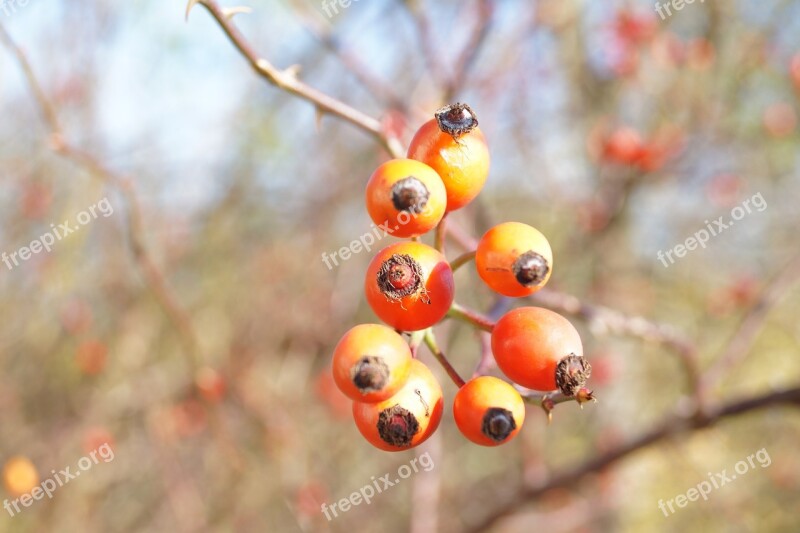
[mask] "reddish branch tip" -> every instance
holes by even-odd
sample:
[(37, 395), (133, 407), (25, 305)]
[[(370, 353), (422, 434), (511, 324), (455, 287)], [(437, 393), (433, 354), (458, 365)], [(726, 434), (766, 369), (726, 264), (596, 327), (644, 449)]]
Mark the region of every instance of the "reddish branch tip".
[(382, 440), (391, 445), (401, 447), (409, 446), (414, 436), (419, 430), (419, 424), (415, 416), (410, 412), (399, 405), (395, 405), (382, 411), (379, 416), (377, 426), (378, 432)]
[(382, 358), (373, 356), (363, 356), (351, 369), (351, 379), (361, 393), (366, 393), (376, 391), (383, 389), (389, 377), (389, 369)]
[(478, 126), (478, 121), (476, 115), (467, 104), (460, 103), (456, 103), (441, 108), (434, 113), (440, 130), (456, 139), (470, 132)]
[(421, 267), (410, 255), (402, 254), (394, 254), (382, 264), (377, 275), (377, 280), (378, 286), (383, 294), (391, 300), (398, 300), (409, 295), (424, 291), (422, 283), (423, 277)]
[(540, 284), (545, 280), (550, 270), (550, 267), (546, 259), (541, 255), (531, 250), (519, 256), (512, 266), (513, 273), (518, 282), (525, 287), (532, 287)]
[(422, 213), (427, 205), (430, 195), (428, 189), (420, 180), (413, 176), (409, 176), (393, 184), (392, 190), (392, 202), (395, 208), (399, 211), (405, 211), (414, 214), (418, 214)]
[(591, 374), (591, 366), (584, 358), (574, 354), (570, 354), (562, 359), (558, 364), (556, 372), (556, 383), (560, 391), (566, 396), (573, 396), (585, 386), (587, 381)]
[(503, 442), (517, 427), (512, 413), (506, 409), (500, 408), (491, 408), (486, 411), (482, 421), (482, 433), (496, 442)]

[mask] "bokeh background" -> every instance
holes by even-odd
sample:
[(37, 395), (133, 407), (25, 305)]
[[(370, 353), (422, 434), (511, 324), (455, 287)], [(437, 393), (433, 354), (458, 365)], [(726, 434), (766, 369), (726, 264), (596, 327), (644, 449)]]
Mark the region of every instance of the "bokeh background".
[[(0, 8), (3, 44), (0, 60), (0, 249), (9, 254), (106, 197), (114, 209), (11, 270), (0, 264), (0, 459), (4, 467), (4, 499), (13, 499), (107, 442), (115, 454), (14, 516), (0, 509), (0, 531), (278, 531), (577, 531), (800, 531), (799, 405), (765, 405), (696, 431), (679, 432), (602, 464), (591, 463), (672, 420), (691, 413), (697, 399), (684, 363), (696, 361), (705, 403), (713, 408), (800, 386), (800, 294), (796, 288), (800, 189), (800, 1), (697, 1), (661, 20), (651, 1), (507, 0), (356, 1), (329, 18), (319, 1), (251, 1), (252, 12), (233, 19), (257, 51), (280, 68), (300, 65), (300, 79), (378, 119), (403, 142), (444, 102), (466, 101), (476, 110), (493, 154), (491, 177), (478, 201), (452, 216), (448, 256), (453, 258), (494, 223), (516, 219), (543, 230), (554, 248), (555, 270), (547, 290), (531, 301), (565, 313), (582, 332), (598, 403), (557, 405), (550, 425), (540, 407), (531, 406), (521, 435), (502, 448), (482, 449), (461, 438), (449, 409), (456, 389), (428, 352), (420, 351), (444, 386), (446, 411), (438, 434), (419, 449), (390, 455), (362, 440), (328, 375), (331, 350), (342, 333), (357, 323), (375, 320), (360, 291), (369, 253), (360, 253), (331, 270), (320, 260), (371, 229), (362, 198), (366, 178), (388, 155), (373, 138), (332, 116), (316, 117), (313, 106), (269, 85), (249, 67), (201, 5), (184, 21), (184, 2), (6, 1)], [(329, 522), (319, 510), (426, 452), (435, 465)], [(763, 448), (772, 460), (666, 518), (657, 506)], [(657, 257), (757, 193), (766, 204), (666, 269)], [(486, 337), (449, 320), (437, 328), (442, 346), (461, 375), (472, 375)], [(529, 302), (498, 301), (469, 267), (458, 271), (456, 300), (489, 315)], [(586, 464), (586, 475), (550, 486), (551, 480)]]

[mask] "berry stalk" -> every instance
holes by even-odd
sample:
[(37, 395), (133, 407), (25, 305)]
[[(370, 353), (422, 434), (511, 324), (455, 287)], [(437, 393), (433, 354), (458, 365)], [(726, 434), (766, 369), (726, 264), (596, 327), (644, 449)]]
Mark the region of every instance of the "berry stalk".
[(425, 330), (424, 341), (433, 355), (442, 366), (452, 380), (459, 388), (464, 386), (466, 382), (458, 373), (438, 346), (435, 336), (432, 329)]

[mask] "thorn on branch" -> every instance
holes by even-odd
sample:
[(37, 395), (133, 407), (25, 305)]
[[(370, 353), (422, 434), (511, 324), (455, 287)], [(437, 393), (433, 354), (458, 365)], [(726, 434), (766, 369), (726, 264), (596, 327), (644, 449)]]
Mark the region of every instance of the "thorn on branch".
[(235, 15), (240, 14), (249, 14), (253, 12), (252, 8), (244, 6), (237, 6), (239, 7), (223, 8), (221, 10), (226, 20), (232, 20)]
[(294, 64), (284, 70), (284, 75), (289, 78), (296, 80), (298, 76), (302, 69), (302, 66), (298, 64)]
[(549, 396), (546, 396), (542, 399), (541, 406), (546, 413), (548, 425), (552, 423), (552, 412), (555, 406), (555, 404)]
[(189, 0), (186, 10), (185, 15), (185, 20), (188, 21), (189, 15), (193, 7), (198, 4), (202, 2), (204, 0)]

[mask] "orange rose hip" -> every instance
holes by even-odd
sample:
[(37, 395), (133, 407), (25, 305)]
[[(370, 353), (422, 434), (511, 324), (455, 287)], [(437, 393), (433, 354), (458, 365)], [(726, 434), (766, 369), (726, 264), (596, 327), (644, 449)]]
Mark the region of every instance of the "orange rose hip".
[(409, 346), (402, 337), (390, 328), (379, 324), (363, 324), (354, 327), (345, 334), (335, 348), (333, 358), (333, 377), (338, 388), (350, 399), (363, 402), (377, 402), (392, 396), (405, 384), (411, 369), (412, 356)]
[(410, 159), (393, 159), (379, 166), (372, 175), (366, 186), (366, 204), (369, 215), (375, 224), (386, 228), (394, 237), (407, 238), (422, 235), (434, 228), (440, 221), (444, 215), (447, 199), (445, 187), (436, 171), (424, 163)]
[(436, 431), (441, 420), (443, 409), (442, 388), (427, 366), (418, 360), (413, 359), (411, 373), (405, 385), (393, 396), (379, 403), (371, 403), (353, 402), (353, 416), (360, 433), (374, 446), (384, 451), (400, 451), (410, 449), (422, 443)]
[(486, 232), (479, 242), (476, 253), (476, 268), (481, 279), (492, 289), (502, 295), (512, 297), (520, 297), (530, 295), (544, 286), (552, 274), (553, 258), (552, 251), (549, 243), (543, 234), (531, 226), (517, 222), (507, 222), (495, 226)]
[(444, 256), (434, 248), (418, 242), (401, 242), (385, 248), (378, 252), (369, 265), (365, 279), (365, 292), (368, 303), (379, 318), (393, 328), (404, 331), (416, 331), (432, 326), (443, 318), (451, 306), (454, 296), (454, 284), (452, 271)]
[(525, 405), (520, 395), (511, 385), (500, 379), (490, 376), (483, 376), (472, 379), (460, 388), (455, 397), (453, 407), (453, 415), (458, 428), (467, 439), (477, 444), (485, 446), (496, 446), (509, 441), (520, 431), (525, 418)]
[(435, 118), (427, 122), (416, 132), (409, 146), (408, 157), (425, 163), (431, 167), (440, 175), (447, 192), (447, 212), (462, 208), (469, 203), (480, 193), (487, 179), (490, 165), (490, 157), (488, 147), (482, 132), (479, 128), (477, 117), (467, 104), (457, 103), (440, 108), (435, 114)]
[(493, 329), (491, 336), (492, 350), (499, 368), (514, 382), (527, 388), (539, 391), (549, 392), (557, 389), (567, 396), (573, 396), (584, 386), (591, 373), (591, 366), (584, 360), (582, 343), (578, 332), (568, 320), (553, 311), (536, 307), (522, 307), (510, 311), (498, 320)]

